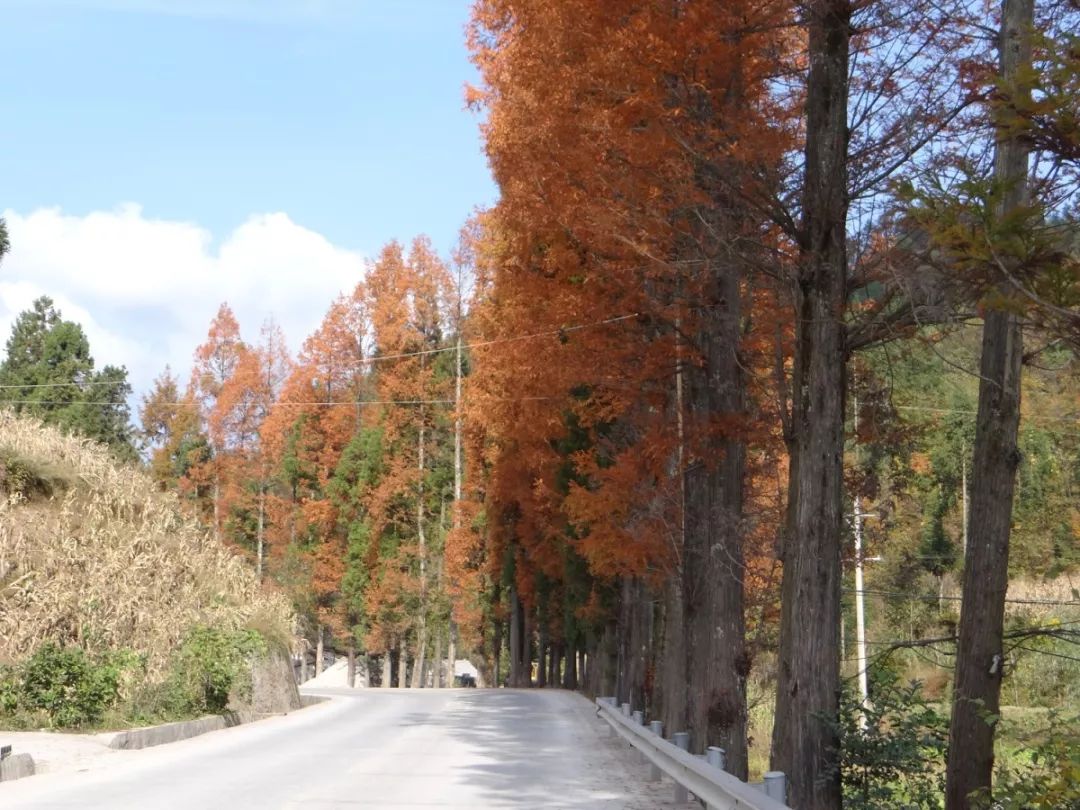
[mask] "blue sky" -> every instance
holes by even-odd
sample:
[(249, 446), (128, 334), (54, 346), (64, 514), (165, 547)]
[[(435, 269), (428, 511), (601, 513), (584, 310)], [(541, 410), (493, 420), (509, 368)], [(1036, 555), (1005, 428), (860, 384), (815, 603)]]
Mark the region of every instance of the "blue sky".
[(463, 110), (461, 86), (473, 76), (463, 41), (469, 6), (467, 0), (351, 0), (315, 3), (287, 0), (0, 0), (4, 32), (0, 63), (6, 98), (0, 136), (0, 192), (3, 206), (20, 210), (59, 205), (68, 213), (85, 213), (137, 201), (149, 216), (196, 221), (220, 236), (255, 212), (282, 211), (342, 246), (372, 253), (387, 239), (425, 231), (445, 250), (473, 206), (493, 199), (474, 116)]
[[(252, 337), (264, 316), (278, 318), (295, 346), (317, 322), (334, 292), (362, 272), (362, 258), (373, 256), (385, 241), (427, 232), (445, 254), (474, 207), (490, 204), (495, 198), (474, 115), (463, 109), (462, 84), (475, 78), (463, 43), (470, 2), (462, 0), (0, 0), (3, 37), (0, 65), (5, 97), (0, 134), (0, 209), (9, 220), (14, 251), (0, 269), (0, 330), (6, 336), (10, 320), (35, 293), (50, 292), (71, 316), (84, 319), (100, 362), (126, 362), (140, 384), (155, 364), (183, 365), (221, 298), (228, 297)], [(189, 290), (174, 278), (189, 273)], [(166, 334), (146, 334), (154, 323)]]

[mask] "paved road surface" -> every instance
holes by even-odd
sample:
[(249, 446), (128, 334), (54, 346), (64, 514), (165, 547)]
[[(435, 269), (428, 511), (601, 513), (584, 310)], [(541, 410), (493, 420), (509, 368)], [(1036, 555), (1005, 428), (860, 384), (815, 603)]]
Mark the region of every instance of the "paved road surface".
[(644, 785), (634, 754), (608, 738), (604, 721), (595, 718), (590, 704), (575, 694), (546, 690), (475, 690), (376, 690), (340, 693), (333, 701), (291, 715), (222, 731), (174, 744), (109, 758), (84, 772), (46, 774), (0, 785), (0, 807), (5, 810), (57, 808), (179, 810), (270, 808), (491, 808), (645, 810), (669, 806), (671, 787)]

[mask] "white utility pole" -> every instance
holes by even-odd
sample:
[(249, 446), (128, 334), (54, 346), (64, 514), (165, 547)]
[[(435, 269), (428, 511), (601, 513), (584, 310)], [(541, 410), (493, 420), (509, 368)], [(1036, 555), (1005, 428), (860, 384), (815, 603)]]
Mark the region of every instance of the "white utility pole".
[[(853, 497), (853, 528), (855, 552), (855, 596), (856, 618), (856, 655), (860, 702), (859, 725), (863, 730), (866, 726), (866, 710), (869, 703), (865, 622), (864, 583), (864, 566), (862, 520), (863, 516), (858, 492)], [(855, 447), (855, 454), (858, 459), (858, 398), (854, 395), (853, 400)]]
[(862, 711), (859, 715), (860, 728), (865, 728), (866, 724), (865, 712), (869, 702), (865, 623), (863, 551), (862, 544), (862, 515), (859, 496), (855, 495), (854, 500), (853, 520), (855, 551), (855, 591), (856, 613), (856, 652), (858, 672), (858, 680)]

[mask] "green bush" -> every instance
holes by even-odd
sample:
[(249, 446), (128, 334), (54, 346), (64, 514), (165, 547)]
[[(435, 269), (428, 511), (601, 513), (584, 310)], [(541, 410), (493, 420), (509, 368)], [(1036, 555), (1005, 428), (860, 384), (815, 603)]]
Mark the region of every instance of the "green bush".
[[(840, 719), (836, 729), (840, 740), (839, 763), (846, 807), (919, 810), (940, 808), (944, 787), (944, 760), (948, 737), (948, 720), (927, 703), (922, 694), (922, 684), (916, 680), (905, 686), (896, 681), (881, 678), (875, 681), (870, 704), (863, 710), (856, 694), (848, 688), (843, 695)], [(865, 728), (859, 721), (865, 716)]]
[(92, 657), (79, 647), (66, 647), (51, 643), (42, 646), (30, 659), (17, 667), (0, 667), (0, 721), (10, 728), (32, 728), (46, 725), (54, 728), (77, 729), (98, 725), (105, 719), (114, 726), (141, 725), (225, 712), (233, 699), (243, 701), (251, 694), (251, 659), (267, 653), (267, 643), (259, 632), (252, 630), (227, 631), (199, 626), (187, 634), (173, 656), (166, 680), (136, 685), (131, 682), (144, 674), (139, 658), (127, 651)]
[(38, 649), (16, 674), (5, 679), (6, 686), (0, 688), (0, 705), (8, 714), (18, 710), (43, 713), (52, 727), (79, 728), (97, 723), (108, 709), (118, 701), (123, 672), (134, 663), (130, 654), (118, 654), (92, 659), (80, 648), (47, 643)]
[(20, 684), (19, 673), (15, 667), (0, 667), (0, 717), (13, 715), (18, 711), (19, 705)]
[(266, 654), (266, 643), (261, 635), (253, 630), (224, 631), (208, 627), (198, 627), (189, 632), (173, 659), (170, 675), (161, 696), (170, 712), (189, 715), (222, 712), (227, 709), (232, 695), (242, 699), (250, 689), (250, 663), (253, 657)]
[(1080, 810), (1080, 717), (1065, 718), (1052, 712), (1049, 725), (1029, 735), (1020, 750), (1005, 759), (999, 768), (995, 780), (993, 802), (977, 798), (973, 805), (998, 810)]

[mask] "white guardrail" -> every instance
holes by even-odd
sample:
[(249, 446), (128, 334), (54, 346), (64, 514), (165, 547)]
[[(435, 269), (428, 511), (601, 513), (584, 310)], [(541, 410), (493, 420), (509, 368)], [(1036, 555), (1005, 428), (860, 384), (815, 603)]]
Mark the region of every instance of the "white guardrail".
[(601, 697), (596, 700), (598, 712), (610, 725), (612, 730), (638, 751), (644, 760), (650, 763), (650, 781), (659, 780), (661, 770), (675, 782), (675, 801), (684, 803), (688, 801), (687, 791), (691, 792), (711, 810), (791, 810), (785, 802), (786, 782), (783, 772), (768, 772), (762, 784), (748, 784), (723, 770), (723, 749), (711, 748), (706, 758), (695, 757), (686, 750), (689, 735), (684, 733), (674, 734), (675, 743), (663, 739), (661, 723), (655, 721), (646, 728), (641, 712), (631, 712), (628, 702), (618, 706), (614, 697)]

